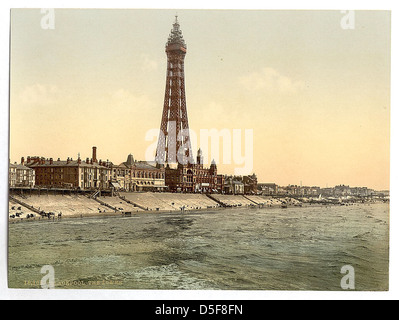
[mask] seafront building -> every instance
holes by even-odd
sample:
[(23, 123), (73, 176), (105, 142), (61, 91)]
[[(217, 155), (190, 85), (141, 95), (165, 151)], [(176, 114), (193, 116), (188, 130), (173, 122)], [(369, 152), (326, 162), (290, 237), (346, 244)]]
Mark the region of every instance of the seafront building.
[(278, 188), (277, 184), (273, 183), (259, 183), (258, 186), (258, 191), (259, 191), (264, 195), (275, 195), (277, 194), (277, 190)]
[(34, 156), (35, 157), (28, 156), (27, 159), (26, 166), (35, 171), (36, 186), (50, 188), (70, 188), (82, 190), (90, 190), (95, 189), (104, 190), (110, 188), (111, 174), (111, 168), (112, 164), (108, 161), (97, 160), (96, 147), (93, 147), (92, 159), (86, 158), (85, 162), (78, 155), (78, 159), (74, 160), (69, 157), (65, 160), (49, 158)]
[(365, 197), (373, 195), (375, 191), (366, 187), (352, 187), (344, 185), (339, 185), (332, 188), (321, 188), (321, 194), (324, 196), (337, 197), (354, 196), (358, 196)]
[(16, 185), (16, 174), (17, 164), (11, 164), (10, 162), (9, 167), (9, 173), (8, 178), (9, 176), (8, 182), (9, 180), (9, 186), (10, 188), (14, 188)]
[(236, 179), (232, 176), (227, 176), (225, 179), (224, 189), (224, 193), (227, 194), (239, 195), (243, 195), (245, 190), (244, 186), (244, 182), (243, 184), (242, 181)]
[(335, 198), (350, 197), (367, 197), (375, 195), (385, 195), (390, 193), (376, 191), (372, 189), (365, 187), (352, 187), (344, 185), (340, 185), (333, 187), (329, 187), (323, 188), (316, 186), (300, 186), (296, 185), (280, 186), (274, 183), (258, 183), (258, 190), (260, 194), (271, 196), (280, 196), (303, 197), (324, 197), (326, 198), (331, 197)]
[(165, 170), (165, 183), (168, 187), (169, 191), (175, 192), (204, 193), (223, 193), (223, 191), (225, 180), (224, 175), (217, 174), (217, 165), (213, 160), (210, 168), (204, 168), (203, 163), (203, 159), (201, 149), (199, 149), (197, 155), (197, 162), (192, 164), (189, 163), (185, 165), (179, 163), (176, 169), (167, 164)]
[[(126, 162), (116, 165), (109, 161), (97, 160), (97, 148), (93, 146), (92, 157), (82, 160), (79, 155), (76, 160), (69, 157), (65, 160), (41, 157), (37, 156), (28, 156), (25, 165), (10, 165), (9, 176), (9, 188), (35, 185), (40, 188), (88, 190), (109, 190), (133, 192), (136, 191), (162, 191), (166, 188), (165, 183), (165, 168), (159, 168), (147, 162), (134, 160), (131, 154), (128, 157)], [(24, 157), (22, 161), (24, 164)]]
[(115, 165), (109, 161), (96, 160), (96, 147), (93, 147), (93, 156), (85, 160), (68, 158), (67, 160), (54, 160), (50, 158), (28, 156), (26, 161), (22, 156), (20, 164), (14, 163), (9, 164), (9, 189), (24, 188), (31, 188), (70, 189), (88, 191), (100, 190), (134, 192), (156, 191), (161, 192), (205, 193), (239, 195), (259, 195), (280, 197), (284, 196), (303, 198), (321, 197), (327, 198), (364, 197), (389, 197), (389, 190), (377, 191), (364, 187), (352, 187), (345, 185), (325, 188), (293, 185), (280, 186), (275, 183), (258, 183), (256, 175), (240, 176), (232, 176), (217, 174), (217, 164), (213, 161), (210, 168), (204, 168), (201, 150), (198, 151), (196, 164), (178, 165), (175, 169), (168, 164), (164, 167), (157, 164), (134, 160), (133, 155), (128, 155), (127, 160), (119, 165)]
[(228, 194), (233, 194), (237, 195), (239, 194), (254, 195), (260, 193), (258, 189), (258, 185), (257, 176), (254, 174), (250, 175), (242, 176), (226, 176), (223, 191), (223, 193)]
[(14, 163), (14, 164), (9, 163), (9, 187), (11, 188), (22, 187), (26, 187), (33, 188), (35, 185), (35, 171), (32, 169), (24, 165), (24, 158), (21, 159), (21, 164)]
[(165, 184), (165, 168), (159, 168), (145, 161), (140, 161), (134, 160), (133, 155), (129, 154), (126, 161), (116, 166), (112, 166), (112, 179), (111, 184), (115, 186), (118, 190), (130, 192), (139, 191), (164, 191), (166, 187)]
[(244, 193), (247, 194), (256, 194), (258, 193), (258, 189), (257, 184), (258, 186), (258, 180), (256, 174), (254, 173), (255, 174), (244, 176), (243, 177), (244, 189)]

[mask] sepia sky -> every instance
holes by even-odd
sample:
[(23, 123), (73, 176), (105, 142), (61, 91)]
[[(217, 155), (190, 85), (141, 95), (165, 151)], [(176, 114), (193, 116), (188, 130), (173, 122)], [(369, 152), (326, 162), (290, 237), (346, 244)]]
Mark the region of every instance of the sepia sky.
[[(296, 184), (326, 186), (342, 184), (389, 190), (390, 124), (390, 13), (386, 11), (355, 11), (354, 29), (342, 29), (341, 21), (345, 15), (339, 11), (178, 10), (179, 20), (188, 51), (185, 60), (185, 78), (188, 116), (190, 127), (199, 137), (200, 129), (242, 129), (242, 152), (244, 156), (244, 129), (253, 129), (253, 170), (258, 176), (259, 182), (274, 182), (281, 185)], [(57, 158), (91, 157), (91, 147), (96, 145), (98, 158), (120, 164), (131, 152), (136, 160), (144, 160), (147, 148), (155, 141), (145, 141), (149, 129), (159, 129), (163, 104), (166, 74), (165, 45), (177, 10), (75, 10), (55, 9), (55, 28), (46, 30), (41, 27), (42, 14), (39, 9), (13, 9), (11, 18), (10, 161), (19, 161), (22, 156), (34, 155)], [(239, 163), (218, 164), (219, 173), (232, 174)]]

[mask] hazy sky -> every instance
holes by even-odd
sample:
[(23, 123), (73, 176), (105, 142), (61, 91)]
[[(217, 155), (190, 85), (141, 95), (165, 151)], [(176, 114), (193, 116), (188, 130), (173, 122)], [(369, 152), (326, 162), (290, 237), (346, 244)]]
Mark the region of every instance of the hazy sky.
[[(185, 61), (185, 71), (187, 106), (190, 128), (199, 135), (200, 129), (253, 129), (254, 169), (260, 182), (274, 182), (282, 185), (293, 184), (328, 186), (345, 184), (383, 189), (389, 189), (390, 77), (390, 13), (385, 11), (355, 11), (354, 29), (345, 30), (340, 25), (344, 14), (339, 11), (278, 11), (178, 10), (179, 20), (188, 49)], [(43, 15), (38, 8), (12, 10), (11, 46), (10, 155), (12, 163), (30, 155), (58, 158), (77, 157), (79, 152), (83, 158), (91, 157), (91, 146), (97, 146), (98, 158), (118, 163), (124, 162), (130, 152), (139, 160), (144, 159), (147, 148), (155, 141), (146, 141), (145, 136), (149, 129), (159, 129), (165, 88), (166, 64), (165, 45), (177, 10), (55, 10), (55, 29), (44, 30), (41, 26)], [(238, 164), (218, 164), (218, 172), (231, 174)]]

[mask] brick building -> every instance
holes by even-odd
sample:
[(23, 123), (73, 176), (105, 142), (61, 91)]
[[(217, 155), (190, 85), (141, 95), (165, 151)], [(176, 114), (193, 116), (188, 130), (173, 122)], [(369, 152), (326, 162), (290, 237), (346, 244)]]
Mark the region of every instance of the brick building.
[(210, 193), (222, 193), (224, 184), (224, 175), (217, 175), (217, 165), (213, 160), (209, 168), (205, 168), (203, 164), (203, 158), (201, 149), (199, 149), (197, 155), (197, 163), (177, 164), (177, 168), (173, 168), (168, 164), (166, 165), (165, 172), (165, 183), (171, 192), (187, 192)]
[(55, 188), (71, 188), (83, 190), (108, 189), (111, 178), (111, 163), (97, 160), (96, 147), (93, 147), (92, 158), (82, 161), (80, 157), (76, 160), (68, 157), (67, 160), (53, 160), (53, 158), (47, 159), (43, 157), (28, 157), (27, 159), (26, 166), (34, 170), (35, 174), (35, 181), (37, 186)]

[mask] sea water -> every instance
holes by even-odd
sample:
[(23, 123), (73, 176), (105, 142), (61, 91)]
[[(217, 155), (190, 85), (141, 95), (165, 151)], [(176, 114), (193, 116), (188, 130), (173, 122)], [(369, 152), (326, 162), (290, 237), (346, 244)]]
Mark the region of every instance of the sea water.
[(345, 274), (340, 274), (343, 266), (353, 266), (356, 290), (378, 291), (389, 289), (389, 204), (356, 204), (351, 206), (272, 208), (240, 208), (217, 210), (206, 212), (142, 213), (128, 217), (68, 219), (9, 224), (9, 288), (40, 288), (41, 270), (44, 265), (53, 267), (56, 288), (80, 289), (138, 289), (243, 290), (342, 290), (341, 281)]

